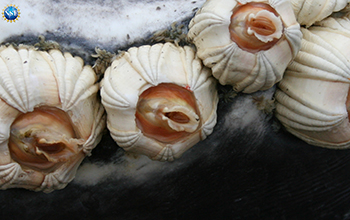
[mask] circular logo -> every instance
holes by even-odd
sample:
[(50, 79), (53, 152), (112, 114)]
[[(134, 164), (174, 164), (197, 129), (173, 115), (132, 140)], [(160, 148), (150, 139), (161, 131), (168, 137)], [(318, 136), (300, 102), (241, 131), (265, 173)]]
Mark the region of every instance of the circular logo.
[(3, 10), (2, 14), (5, 21), (6, 20), (8, 22), (15, 22), (20, 16), (19, 17), (20, 13), (20, 10), (14, 5), (7, 5)]

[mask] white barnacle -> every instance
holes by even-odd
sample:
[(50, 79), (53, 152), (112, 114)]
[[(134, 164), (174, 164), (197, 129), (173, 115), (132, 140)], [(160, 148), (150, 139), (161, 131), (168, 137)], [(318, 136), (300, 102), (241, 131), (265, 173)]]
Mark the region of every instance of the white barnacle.
[(329, 16), (334, 12), (337, 12), (343, 9), (347, 6), (350, 1), (348, 0), (291, 0), (292, 6), (298, 22), (302, 25), (309, 27), (315, 23), (324, 19)]
[(118, 145), (128, 151), (146, 155), (155, 160), (173, 160), (179, 157), (188, 149), (211, 134), (216, 123), (216, 111), (218, 100), (216, 88), (216, 82), (208, 68), (202, 66), (201, 61), (196, 57), (193, 49), (189, 47), (179, 47), (169, 43), (150, 46), (133, 47), (116, 59), (106, 71), (105, 76), (101, 84), (101, 93), (102, 101), (107, 113), (107, 125), (111, 135)]
[[(105, 119), (103, 106), (98, 102), (97, 95), (99, 87), (97, 83), (97, 77), (90, 66), (84, 66), (83, 60), (68, 53), (62, 54), (59, 50), (55, 49), (48, 51), (38, 51), (32, 47), (19, 46), (17, 50), (11, 46), (1, 46), (0, 51), (0, 165), (0, 189), (20, 187), (32, 190), (48, 192), (65, 187), (74, 177), (77, 169), (83, 159), (97, 144), (101, 138), (101, 133), (104, 126)], [(53, 175), (57, 181), (49, 181)]]
[(276, 101), (276, 116), (288, 131), (310, 144), (323, 147), (339, 149), (350, 148), (350, 125), (349, 121), (350, 103), (349, 90), (350, 92), (350, 53), (348, 48), (350, 48), (350, 21), (348, 17), (342, 18), (328, 18), (324, 20), (317, 26), (313, 26), (308, 29), (302, 29), (304, 35), (300, 52), (286, 71), (284, 79), (280, 82), (279, 87), (275, 95)]
[(297, 22), (289, 0), (257, 0), (253, 1), (233, 0), (208, 0), (191, 21), (189, 27), (188, 37), (196, 45), (198, 52), (198, 57), (202, 59), (205, 65), (212, 68), (214, 77), (218, 79), (221, 84), (226, 85), (232, 85), (235, 91), (242, 91), (246, 93), (251, 93), (260, 90), (265, 90), (271, 88), (275, 83), (280, 81), (287, 66), (299, 51), (302, 34), (300, 30), (300, 26)]

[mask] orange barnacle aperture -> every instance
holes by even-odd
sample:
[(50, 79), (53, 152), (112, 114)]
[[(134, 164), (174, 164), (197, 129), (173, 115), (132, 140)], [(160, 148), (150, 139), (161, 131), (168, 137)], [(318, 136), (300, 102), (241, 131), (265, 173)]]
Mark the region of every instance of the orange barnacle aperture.
[(270, 5), (261, 3), (249, 3), (236, 7), (233, 11), (231, 17), (231, 22), (229, 27), (231, 38), (241, 49), (252, 52), (257, 52), (262, 50), (266, 50), (272, 47), (280, 38), (283, 32), (283, 24), (277, 12)]
[(136, 115), (136, 121), (138, 126), (146, 136), (150, 137), (165, 143), (170, 143), (184, 137), (189, 135), (200, 127), (200, 120), (199, 111), (196, 104), (196, 100), (192, 92), (180, 86), (169, 83), (163, 83), (153, 87), (149, 88), (140, 95), (137, 105)]
[(9, 148), (12, 158), (18, 163), (29, 168), (46, 172), (50, 172), (55, 168), (73, 157), (79, 153), (79, 149), (84, 142), (84, 140), (78, 138), (71, 121), (67, 113), (57, 108), (46, 107), (35, 108), (33, 112), (22, 114), (16, 118), (10, 128), (10, 135)]

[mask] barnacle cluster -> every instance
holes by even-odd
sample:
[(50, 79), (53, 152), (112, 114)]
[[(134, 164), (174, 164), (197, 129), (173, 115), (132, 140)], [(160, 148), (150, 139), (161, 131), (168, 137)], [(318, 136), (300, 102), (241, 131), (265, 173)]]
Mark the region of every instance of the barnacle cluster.
[(350, 125), (349, 120), (350, 104), (349, 97), (350, 61), (349, 53), (350, 39), (349, 0), (320, 1), (312, 0), (207, 0), (204, 5), (190, 22), (188, 37), (197, 47), (197, 55), (202, 59), (204, 64), (213, 70), (213, 75), (223, 85), (232, 85), (234, 90), (238, 92), (250, 93), (270, 88), (279, 81), (274, 101), (265, 102), (263, 97), (253, 97), (253, 102), (257, 104), (257, 108), (267, 112), (274, 111), (277, 118), (286, 129), (298, 137), (313, 145), (331, 148), (350, 148)]
[(159, 42), (170, 43), (174, 43), (176, 46), (189, 44), (188, 43), (187, 34), (188, 29), (187, 28), (184, 24), (176, 22), (172, 22), (170, 29), (160, 30), (153, 34), (151, 40), (152, 43)]

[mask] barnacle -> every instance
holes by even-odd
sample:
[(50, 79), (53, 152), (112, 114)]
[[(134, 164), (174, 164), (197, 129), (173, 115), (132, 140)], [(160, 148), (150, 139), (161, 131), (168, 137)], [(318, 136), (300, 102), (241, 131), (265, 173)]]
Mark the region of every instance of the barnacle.
[(341, 149), (350, 147), (350, 126), (349, 119), (350, 99), (349, 95), (350, 87), (350, 56), (349, 52), (350, 42), (350, 21), (349, 17), (339, 18), (334, 18), (330, 17), (320, 22), (317, 26), (313, 26), (308, 29), (302, 29), (304, 37), (303, 37), (301, 50), (293, 62), (286, 71), (284, 79), (280, 82), (279, 87), (275, 95), (277, 103), (276, 106), (276, 116), (288, 131), (307, 142), (313, 145), (330, 148), (339, 148)]
[(101, 83), (101, 91), (102, 103), (105, 107), (107, 112), (107, 125), (111, 135), (118, 145), (128, 151), (146, 155), (155, 160), (173, 160), (179, 157), (188, 149), (211, 134), (216, 123), (216, 111), (218, 100), (215, 79), (211, 77), (210, 70), (202, 66), (193, 49), (187, 46), (183, 48), (170, 43), (149, 46), (133, 47), (116, 59), (106, 71), (105, 76)]
[(288, 0), (265, 0), (255, 1), (233, 0), (208, 0), (191, 21), (189, 25), (189, 30), (188, 37), (196, 46), (198, 51), (197, 56), (202, 59), (204, 64), (212, 69), (214, 78), (217, 78), (222, 85), (232, 85), (234, 90), (238, 92), (250, 93), (271, 88), (275, 83), (280, 81), (287, 66), (298, 53), (302, 36), (299, 25), (296, 20), (291, 4)]
[(349, 1), (347, 0), (291, 0), (292, 6), (298, 22), (302, 25), (309, 27), (318, 21), (320, 21), (331, 15), (333, 12), (337, 12), (342, 10), (343, 9), (348, 5)]
[(98, 76), (102, 76), (102, 75), (109, 66), (110, 66), (112, 61), (114, 60), (117, 55), (114, 53), (109, 52), (101, 49), (97, 47), (95, 49), (96, 54), (93, 54), (91, 55), (92, 57), (97, 59), (95, 63), (92, 68), (93, 68), (95, 72)]
[(252, 97), (253, 101), (256, 105), (258, 110), (262, 111), (266, 114), (272, 114), (275, 108), (275, 99), (268, 99), (262, 95), (260, 96), (254, 96)]
[(44, 51), (48, 51), (54, 49), (58, 49), (58, 50), (60, 49), (60, 45), (56, 42), (51, 40), (47, 41), (46, 40), (44, 36), (42, 35), (40, 35), (39, 38), (39, 42), (35, 44), (34, 43), (34, 47), (36, 47), (40, 50)]
[(187, 29), (187, 27), (183, 24), (175, 22), (173, 22), (170, 29), (160, 30), (153, 34), (152, 39), (151, 37), (152, 42), (161, 43), (159, 42), (169, 43), (167, 42), (173, 43), (177, 46), (181, 45), (185, 45), (188, 44), (187, 33), (186, 35)]
[(104, 109), (97, 99), (98, 84), (96, 83), (97, 77), (90, 66), (84, 66), (83, 60), (68, 53), (62, 54), (59, 50), (39, 51), (32, 47), (19, 45), (16, 49), (12, 46), (0, 46), (0, 53), (0, 176), (0, 189), (20, 187), (38, 191), (50, 192), (56, 189), (63, 189), (74, 177), (77, 169), (84, 157), (90, 153), (100, 140), (105, 120)]

